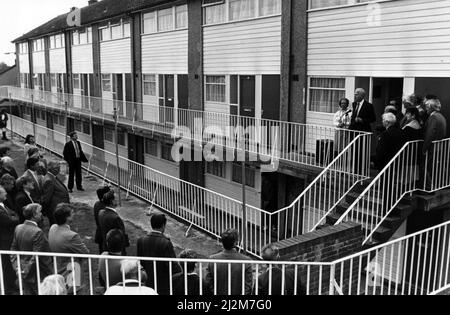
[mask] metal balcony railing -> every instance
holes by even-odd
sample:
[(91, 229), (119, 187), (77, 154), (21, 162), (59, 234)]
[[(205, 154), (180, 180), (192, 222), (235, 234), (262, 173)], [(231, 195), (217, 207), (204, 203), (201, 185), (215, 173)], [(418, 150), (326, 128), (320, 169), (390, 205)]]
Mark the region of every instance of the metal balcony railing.
[(240, 145), (239, 139), (245, 139), (245, 149), (252, 157), (269, 162), (275, 160), (322, 168), (327, 167), (333, 160), (337, 153), (342, 152), (355, 137), (366, 133), (330, 127), (239, 116), (222, 113), (160, 106), (156, 104), (145, 104), (70, 94), (56, 93), (12, 87), (0, 87), (0, 96), (6, 98), (52, 109), (71, 116), (78, 117), (82, 116), (114, 123), (114, 109), (117, 109), (119, 116), (118, 120), (120, 124), (129, 126), (178, 138), (184, 138), (203, 144), (208, 142), (233, 151)]

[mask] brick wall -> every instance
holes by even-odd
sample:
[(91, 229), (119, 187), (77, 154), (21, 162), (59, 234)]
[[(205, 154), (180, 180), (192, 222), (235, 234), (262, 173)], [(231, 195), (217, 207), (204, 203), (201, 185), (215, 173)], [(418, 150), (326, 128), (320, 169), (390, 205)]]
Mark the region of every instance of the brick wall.
[[(332, 262), (359, 252), (363, 250), (362, 246), (363, 240), (363, 232), (359, 224), (351, 223), (346, 223), (336, 226), (329, 227), (291, 239), (282, 241), (276, 244), (280, 249), (282, 261), (317, 262)], [(312, 266), (309, 268), (299, 268), (299, 274), (304, 284), (309, 280), (309, 294), (313, 295), (322, 294), (328, 294), (331, 280), (331, 267)], [(338, 284), (341, 284), (341, 279), (343, 279), (341, 288), (346, 294), (351, 293), (355, 294), (357, 289), (358, 273), (359, 264), (354, 264), (346, 263), (336, 266), (335, 273), (335, 278)]]

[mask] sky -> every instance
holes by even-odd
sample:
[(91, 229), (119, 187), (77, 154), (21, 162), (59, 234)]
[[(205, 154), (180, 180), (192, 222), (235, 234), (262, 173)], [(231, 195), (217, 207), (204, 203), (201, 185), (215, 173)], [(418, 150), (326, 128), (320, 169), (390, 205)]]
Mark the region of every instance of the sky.
[(1, 1), (0, 7), (2, 13), (0, 19), (0, 62), (5, 62), (9, 65), (13, 65), (15, 60), (15, 54), (6, 55), (6, 53), (14, 52), (15, 48), (11, 41), (15, 39), (61, 14), (68, 13), (72, 7), (82, 7), (88, 5), (88, 0), (9, 0), (5, 1)]

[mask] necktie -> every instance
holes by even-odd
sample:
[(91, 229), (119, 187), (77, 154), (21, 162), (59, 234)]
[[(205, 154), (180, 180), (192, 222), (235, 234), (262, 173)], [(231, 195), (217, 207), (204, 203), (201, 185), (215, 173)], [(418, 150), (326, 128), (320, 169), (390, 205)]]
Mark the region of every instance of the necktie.
[(75, 142), (73, 142), (73, 143), (75, 150), (76, 158), (80, 158), (79, 148), (77, 143)]

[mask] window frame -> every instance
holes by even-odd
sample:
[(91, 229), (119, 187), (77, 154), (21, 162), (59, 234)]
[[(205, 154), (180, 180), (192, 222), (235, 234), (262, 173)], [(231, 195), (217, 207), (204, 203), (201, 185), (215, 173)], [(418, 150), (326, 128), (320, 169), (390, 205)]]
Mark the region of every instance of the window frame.
[[(158, 141), (154, 139), (145, 138), (145, 154), (150, 156), (157, 157), (158, 157)], [(150, 148), (153, 147), (154, 151), (151, 151)]]
[[(172, 155), (172, 149), (173, 145), (169, 143), (161, 143), (161, 159), (162, 159), (169, 162), (176, 163), (173, 158)], [(169, 156), (166, 156), (167, 152), (164, 150), (169, 150), (170, 152)]]
[[(113, 86), (112, 78), (112, 74), (101, 74), (101, 83), (102, 92), (112, 92), (112, 84)], [(109, 81), (109, 90), (105, 90), (104, 87), (105, 86), (104, 83), (105, 81)], [(106, 77), (106, 76), (108, 76), (107, 80)]]
[[(246, 187), (256, 189), (256, 176), (257, 168), (251, 165), (247, 164), (246, 165)], [(242, 185), (242, 167), (241, 162), (233, 162), (232, 165), (232, 179), (231, 179), (233, 183)], [(250, 179), (252, 182), (248, 183)]]
[[(81, 88), (81, 75), (79, 74), (72, 74), (72, 79), (73, 89), (80, 90)], [(78, 82), (77, 86), (79, 87), (76, 87), (76, 82)]]
[[(312, 99), (311, 94), (312, 96), (312, 90), (319, 91), (335, 91), (344, 92), (343, 96), (344, 98), (347, 90), (346, 87), (346, 78), (344, 77), (336, 77), (328, 76), (330, 77), (322, 76), (310, 76), (311, 77), (308, 77), (307, 102), (307, 108), (308, 112), (318, 113), (323, 114), (328, 114), (330, 115), (335, 113), (334, 109), (336, 109), (335, 106), (332, 106), (331, 111), (320, 111), (316, 109), (312, 110)], [(344, 82), (344, 88), (334, 88), (316, 87), (312, 87), (311, 84), (312, 79), (330, 79), (343, 80)], [(336, 100), (336, 104), (338, 104), (339, 100)]]
[(311, 5), (314, 0), (308, 0), (308, 12), (324, 10), (332, 9), (337, 8), (350, 7), (357, 6), (366, 5), (370, 3), (377, 3), (381, 2), (392, 1), (392, 0), (349, 0), (346, 1), (350, 3), (345, 4), (341, 4), (324, 6), (313, 8), (312, 9), (312, 5)]
[(216, 161), (208, 162), (206, 164), (206, 168), (205, 173), (209, 175), (217, 177), (222, 179), (226, 179), (227, 177), (227, 166), (225, 162), (223, 161), (218, 161), (214, 160)]
[[(158, 97), (158, 76), (155, 74), (143, 74), (142, 78), (143, 86), (143, 95), (146, 96), (154, 97)], [(146, 94), (146, 84), (154, 84), (154, 94)], [(147, 77), (154, 77), (154, 81), (150, 80), (147, 80), (146, 76)]]
[[(227, 104), (228, 102), (228, 95), (227, 91), (228, 87), (228, 83), (227, 76), (225, 75), (205, 75), (205, 94), (204, 96), (205, 102), (215, 103), (222, 104)], [(223, 101), (221, 100), (217, 101), (217, 100), (208, 99), (208, 87), (213, 86), (215, 85), (217, 86), (219, 85), (224, 87), (224, 90)], [(210, 77), (223, 78), (224, 78), (224, 83), (208, 83), (208, 78), (212, 78)]]

